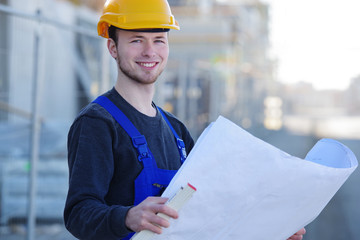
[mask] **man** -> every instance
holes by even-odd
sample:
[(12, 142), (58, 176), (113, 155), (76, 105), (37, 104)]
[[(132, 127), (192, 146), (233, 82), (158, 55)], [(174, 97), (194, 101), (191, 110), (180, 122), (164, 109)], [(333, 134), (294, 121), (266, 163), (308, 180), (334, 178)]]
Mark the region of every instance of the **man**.
[[(64, 213), (66, 227), (76, 237), (83, 239), (114, 239), (129, 238), (131, 232), (147, 229), (161, 234), (161, 227), (169, 227), (169, 222), (157, 216), (156, 213), (163, 213), (173, 218), (178, 218), (177, 212), (163, 204), (167, 199), (159, 197), (146, 197), (160, 195), (161, 188), (165, 188), (185, 158), (184, 151), (189, 152), (194, 144), (190, 134), (182, 123), (169, 113), (161, 112), (152, 101), (156, 80), (166, 66), (169, 52), (168, 43), (168, 29), (180, 29), (171, 12), (166, 0), (148, 0), (144, 1), (128, 0), (111, 0), (106, 2), (98, 27), (99, 34), (109, 38), (107, 44), (109, 52), (118, 64), (118, 77), (114, 88), (83, 109), (74, 122), (69, 132), (68, 145), (69, 168), (70, 172), (69, 191)], [(119, 109), (128, 119), (117, 119), (119, 112), (110, 109)], [(154, 179), (146, 180), (154, 175)]]
[(168, 39), (168, 29), (179, 29), (166, 0), (108, 0), (105, 4), (103, 14), (98, 25), (99, 35), (108, 38), (107, 45), (110, 54), (116, 60), (118, 67), (118, 76), (114, 88), (98, 98), (83, 109), (75, 120), (70, 129), (68, 137), (69, 190), (64, 213), (65, 226), (74, 236), (81, 239), (129, 239), (133, 233), (146, 229), (160, 234), (163, 227), (169, 227), (169, 222), (157, 216), (156, 213), (163, 213), (172, 218), (178, 218), (177, 212), (165, 205), (166, 198), (158, 197), (179, 168), (194, 145), (194, 142), (185, 126), (171, 114), (163, 111), (152, 102), (155, 84), (158, 77), (165, 68), (169, 54)]

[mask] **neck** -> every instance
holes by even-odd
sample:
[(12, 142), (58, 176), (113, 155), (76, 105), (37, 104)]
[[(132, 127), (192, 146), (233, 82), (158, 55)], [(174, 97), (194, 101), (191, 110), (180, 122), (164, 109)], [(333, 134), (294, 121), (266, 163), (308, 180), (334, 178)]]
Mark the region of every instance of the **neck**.
[(152, 101), (154, 93), (154, 84), (149, 84), (145, 85), (141, 84), (136, 84), (136, 83), (129, 85), (130, 84), (125, 84), (120, 80), (118, 79), (115, 85), (115, 88), (118, 93), (130, 104), (136, 109), (140, 112), (148, 116), (152, 117), (156, 115), (156, 110), (152, 105)]

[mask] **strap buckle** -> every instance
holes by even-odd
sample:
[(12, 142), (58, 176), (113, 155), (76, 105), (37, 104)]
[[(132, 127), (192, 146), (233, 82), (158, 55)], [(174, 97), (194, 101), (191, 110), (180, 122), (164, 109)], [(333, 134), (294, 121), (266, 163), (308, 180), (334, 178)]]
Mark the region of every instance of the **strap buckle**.
[(133, 137), (132, 140), (134, 146), (138, 151), (139, 154), (138, 159), (140, 162), (144, 159), (146, 158), (150, 158), (149, 150), (148, 149), (146, 140), (144, 136), (142, 135), (138, 135), (140, 136)]
[(181, 159), (181, 162), (184, 162), (187, 157), (187, 155), (184, 141), (182, 139), (178, 138), (176, 139), (177, 143), (177, 144), (179, 151)]

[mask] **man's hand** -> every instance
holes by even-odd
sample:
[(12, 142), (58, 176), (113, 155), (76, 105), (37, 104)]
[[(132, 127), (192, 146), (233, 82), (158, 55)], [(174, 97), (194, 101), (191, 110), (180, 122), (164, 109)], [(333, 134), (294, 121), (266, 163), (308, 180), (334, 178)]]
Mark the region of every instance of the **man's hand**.
[(289, 238), (287, 239), (290, 240), (302, 240), (303, 238), (303, 236), (306, 232), (305, 228), (303, 228), (301, 229)]
[(148, 197), (142, 202), (138, 205), (131, 208), (128, 212), (125, 221), (126, 226), (130, 229), (136, 232), (143, 230), (149, 230), (158, 234), (162, 234), (162, 227), (168, 228), (171, 224), (166, 220), (156, 215), (158, 213), (162, 213), (174, 219), (178, 218), (178, 214), (177, 211), (169, 207), (164, 204), (169, 199), (161, 197)]

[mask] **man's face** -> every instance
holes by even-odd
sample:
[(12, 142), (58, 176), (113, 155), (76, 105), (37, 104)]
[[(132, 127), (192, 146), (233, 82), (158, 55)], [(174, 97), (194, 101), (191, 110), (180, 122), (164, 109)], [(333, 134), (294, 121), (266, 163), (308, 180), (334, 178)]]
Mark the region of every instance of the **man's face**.
[(167, 62), (169, 52), (168, 41), (168, 34), (165, 32), (138, 32), (119, 30), (117, 32), (118, 37), (116, 58), (120, 72), (123, 76), (142, 84), (149, 84), (154, 83), (165, 67)]

